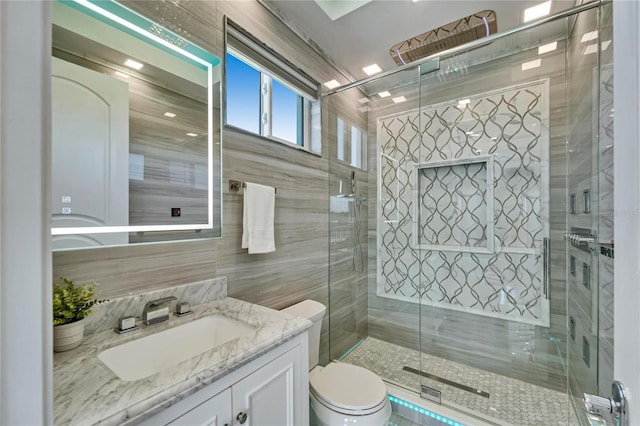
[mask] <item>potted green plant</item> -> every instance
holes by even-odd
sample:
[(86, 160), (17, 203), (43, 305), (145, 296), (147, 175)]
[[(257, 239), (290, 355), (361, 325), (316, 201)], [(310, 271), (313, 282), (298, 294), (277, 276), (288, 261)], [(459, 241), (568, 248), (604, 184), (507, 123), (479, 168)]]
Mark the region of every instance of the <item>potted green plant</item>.
[(79, 346), (84, 334), (84, 318), (93, 312), (92, 309), (95, 305), (105, 302), (107, 300), (97, 300), (94, 285), (89, 284), (85, 284), (77, 286), (70, 280), (64, 277), (60, 277), (61, 283), (54, 284), (53, 293), (53, 314), (54, 336), (54, 351), (59, 352), (70, 350)]

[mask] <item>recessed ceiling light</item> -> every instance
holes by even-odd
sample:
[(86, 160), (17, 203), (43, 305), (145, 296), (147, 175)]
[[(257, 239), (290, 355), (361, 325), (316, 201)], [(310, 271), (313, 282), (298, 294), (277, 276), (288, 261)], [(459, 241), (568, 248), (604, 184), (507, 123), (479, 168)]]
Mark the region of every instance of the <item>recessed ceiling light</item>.
[(598, 38), (598, 32), (597, 30), (595, 31), (588, 32), (583, 35), (581, 39), (581, 43), (589, 42)]
[(198, 135), (199, 134), (189, 132), (188, 134), (187, 132), (187, 136), (193, 137), (197, 137)]
[(399, 97), (392, 98), (392, 101), (395, 103), (399, 103), (407, 101), (405, 100), (407, 99), (403, 96), (399, 96)]
[(337, 80), (333, 79), (324, 83), (325, 86), (330, 89), (333, 89), (340, 86), (340, 84)]
[(143, 64), (138, 62), (131, 59), (127, 59), (124, 64), (127, 66), (136, 70), (140, 70), (144, 65)]
[(384, 91), (377, 94), (382, 98), (385, 98), (391, 96), (390, 92), (386, 91)]
[(538, 47), (538, 54), (543, 55), (541, 54), (547, 53), (553, 51), (557, 49), (557, 41), (555, 41)]
[(114, 74), (115, 75), (122, 78), (126, 78), (127, 79), (131, 77), (127, 74), (120, 71), (115, 71)]
[(536, 59), (531, 61), (523, 63), (521, 66), (522, 71), (523, 71), (539, 67), (541, 66), (541, 59)]
[(551, 0), (548, 1), (526, 9), (525, 8), (523, 22), (528, 22), (539, 18), (547, 15), (550, 13), (551, 5)]
[(380, 72), (383, 70), (376, 64), (373, 64), (362, 68), (365, 73), (370, 76)]
[(177, 115), (175, 114), (170, 112), (166, 112), (165, 111), (164, 116), (171, 118), (173, 118)]

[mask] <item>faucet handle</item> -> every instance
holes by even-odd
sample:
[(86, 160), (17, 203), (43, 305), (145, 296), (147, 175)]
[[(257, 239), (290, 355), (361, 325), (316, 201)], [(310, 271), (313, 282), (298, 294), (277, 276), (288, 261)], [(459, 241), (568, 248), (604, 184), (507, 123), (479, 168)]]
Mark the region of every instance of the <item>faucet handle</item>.
[(118, 321), (118, 327), (113, 330), (120, 334), (138, 329), (136, 322), (136, 316), (123, 316)]
[(174, 314), (179, 317), (186, 316), (191, 314), (194, 312), (192, 312), (190, 303), (186, 302), (179, 302), (176, 304), (176, 308)]

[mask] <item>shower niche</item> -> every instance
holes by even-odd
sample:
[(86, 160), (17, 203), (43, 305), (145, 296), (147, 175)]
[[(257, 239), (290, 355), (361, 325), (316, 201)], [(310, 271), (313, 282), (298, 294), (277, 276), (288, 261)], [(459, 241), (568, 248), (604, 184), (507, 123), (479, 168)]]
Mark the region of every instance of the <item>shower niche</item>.
[(494, 168), (492, 156), (477, 156), (469, 158), (448, 160), (438, 162), (417, 164), (413, 187), (417, 188), (415, 204), (418, 210), (417, 220), (414, 222), (417, 228), (412, 234), (415, 238), (414, 246), (422, 250), (434, 250), (483, 253), (488, 254), (494, 252), (494, 221), (493, 194)]

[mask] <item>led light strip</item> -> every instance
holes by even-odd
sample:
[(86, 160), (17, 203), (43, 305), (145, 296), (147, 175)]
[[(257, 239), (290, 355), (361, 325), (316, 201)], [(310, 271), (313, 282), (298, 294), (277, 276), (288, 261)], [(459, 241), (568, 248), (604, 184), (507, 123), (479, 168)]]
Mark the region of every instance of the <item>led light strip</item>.
[(443, 416), (432, 412), (423, 408), (410, 403), (395, 397), (391, 395), (388, 395), (389, 400), (393, 403), (406, 407), (415, 411), (419, 413), (430, 417), (449, 425), (454, 426), (466, 426), (462, 424), (447, 418)]

